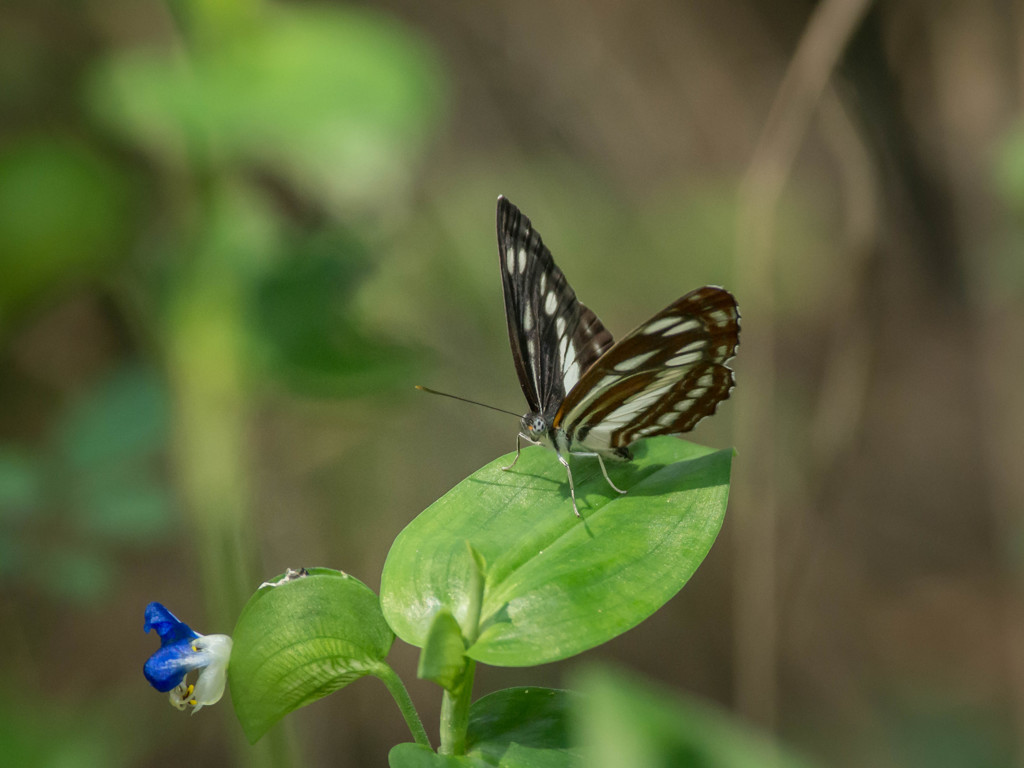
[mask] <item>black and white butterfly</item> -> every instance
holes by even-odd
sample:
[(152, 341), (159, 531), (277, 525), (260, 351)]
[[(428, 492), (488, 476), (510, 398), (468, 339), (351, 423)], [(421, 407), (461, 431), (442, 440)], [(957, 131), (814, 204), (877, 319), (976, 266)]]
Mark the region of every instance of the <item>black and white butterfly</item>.
[(705, 286), (691, 291), (658, 313), (616, 343), (593, 312), (580, 303), (529, 219), (504, 197), (498, 197), (497, 234), (507, 323), (513, 359), (529, 410), (522, 418), (514, 465), (519, 457), (520, 439), (553, 448), (567, 472), (574, 511), (578, 517), (572, 473), (565, 455), (596, 457), (607, 482), (620, 493), (605, 470), (604, 459), (631, 460), (629, 445), (641, 438), (687, 432), (728, 397), (734, 386), (734, 373), (726, 364), (737, 353), (740, 315), (734, 297), (721, 287)]

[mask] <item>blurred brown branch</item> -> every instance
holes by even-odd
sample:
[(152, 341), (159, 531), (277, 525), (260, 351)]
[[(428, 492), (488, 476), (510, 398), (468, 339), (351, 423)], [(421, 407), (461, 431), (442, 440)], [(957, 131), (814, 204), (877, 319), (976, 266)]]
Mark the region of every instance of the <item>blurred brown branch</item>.
[(771, 728), (777, 723), (777, 661), (778, 627), (776, 541), (778, 518), (774, 444), (778, 431), (774, 422), (775, 396), (775, 314), (773, 241), (776, 209), (794, 161), (839, 57), (871, 4), (869, 0), (827, 0), (818, 5), (809, 20), (778, 91), (740, 187), (737, 220), (736, 287), (744, 312), (744, 346), (741, 371), (754, 385), (738, 391), (735, 442), (742, 458), (738, 470), (747, 477), (737, 484), (734, 514), (737, 552), (735, 562), (735, 692), (738, 711)]

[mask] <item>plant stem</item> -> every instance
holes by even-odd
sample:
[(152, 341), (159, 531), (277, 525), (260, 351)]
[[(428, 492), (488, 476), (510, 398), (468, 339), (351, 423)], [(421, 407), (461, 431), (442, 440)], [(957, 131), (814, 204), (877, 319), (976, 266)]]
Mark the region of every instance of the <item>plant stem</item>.
[(373, 669), (372, 673), (384, 683), (396, 702), (409, 728), (416, 743), (430, 747), (430, 743), (423, 724), (407, 691), (401, 680), (391, 667), (384, 663), (382, 663)]
[[(760, 456), (767, 445), (765, 441), (775, 432), (777, 312), (774, 288), (777, 209), (795, 160), (839, 58), (870, 7), (873, 0), (826, 0), (816, 5), (781, 84), (739, 188), (736, 247), (736, 293), (744, 297), (744, 315), (757, 333), (746, 332), (744, 367), (756, 369), (759, 386), (755, 397), (741, 392), (734, 405), (734, 442), (741, 455)], [(779, 479), (767, 463), (760, 464), (736, 490), (732, 510), (737, 551), (734, 649), (735, 697), (739, 712), (764, 727), (775, 729), (778, 717), (778, 575)]]
[(441, 743), (438, 753), (446, 755), (463, 755), (466, 750), (466, 737), (476, 662), (468, 658), (464, 676), (458, 688), (453, 692), (445, 691), (443, 696), (440, 729)]

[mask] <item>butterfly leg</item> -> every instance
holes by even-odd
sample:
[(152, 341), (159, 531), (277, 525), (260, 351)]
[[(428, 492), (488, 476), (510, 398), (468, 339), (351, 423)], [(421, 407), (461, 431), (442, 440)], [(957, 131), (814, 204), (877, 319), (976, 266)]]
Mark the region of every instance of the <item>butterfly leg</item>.
[(512, 463), (508, 466), (502, 468), (503, 471), (507, 471), (512, 469), (518, 461), (520, 456), (521, 450), (521, 441), (524, 437), (521, 433), (517, 435), (517, 447), (516, 456)]
[(624, 494), (627, 492), (619, 488), (613, 483), (607, 472), (602, 456), (598, 453), (596, 454), (603, 476), (612, 488), (614, 490), (620, 494)]
[(624, 494), (627, 492), (619, 488), (614, 484), (608, 474), (601, 454), (596, 452), (575, 452), (571, 455), (586, 457), (595, 457), (598, 461), (603, 475), (605, 479), (611, 487), (614, 490), (620, 494)]
[(556, 454), (559, 461), (566, 469), (567, 475), (574, 512), (577, 518), (582, 518), (578, 510), (575, 497), (573, 477), (571, 471), (568, 461), (563, 457), (561, 453), (556, 451)]

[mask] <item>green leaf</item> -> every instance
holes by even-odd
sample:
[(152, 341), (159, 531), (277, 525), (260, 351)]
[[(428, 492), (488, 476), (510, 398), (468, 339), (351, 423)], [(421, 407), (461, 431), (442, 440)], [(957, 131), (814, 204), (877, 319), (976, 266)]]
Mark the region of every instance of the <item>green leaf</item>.
[(504, 666), (534, 665), (565, 658), (601, 644), (643, 621), (680, 590), (707, 554), (721, 526), (727, 503), (731, 452), (710, 449), (667, 436), (638, 444), (634, 462), (609, 468), (615, 483), (630, 492), (620, 497), (609, 488), (593, 459), (572, 459), (583, 522), (573, 516), (564, 470), (550, 450), (527, 447), (515, 469), (503, 473), (513, 456), (501, 457), (473, 474), (428, 508), (403, 530), (392, 547), (382, 574), (381, 605), (389, 624), (405, 642), (423, 647), (435, 612), (446, 607), (467, 633), (476, 566), (464, 543), (468, 542), (488, 562), (478, 641), (467, 650), (467, 656), (485, 663)]
[(766, 735), (755, 730), (721, 710), (693, 697), (677, 697), (641, 684), (618, 673), (595, 669), (581, 675), (574, 687), (579, 694), (574, 700), (574, 743), (580, 743), (588, 768), (661, 768), (665, 766), (699, 766), (709, 768), (748, 768), (752, 766), (771, 766), (775, 768), (808, 768), (811, 764), (781, 747)]
[(490, 768), (489, 764), (475, 757), (463, 755), (457, 756), (439, 755), (428, 747), (413, 743), (403, 743), (397, 745), (390, 750), (388, 760), (389, 768)]
[(462, 677), (466, 662), (464, 655), (465, 645), (459, 625), (448, 610), (442, 609), (436, 613), (429, 631), (427, 640), (420, 655), (417, 673), (418, 678), (431, 680), (447, 690), (454, 690)]
[(475, 643), (479, 635), (479, 627), (486, 581), (487, 565), (485, 557), (467, 541), (467, 549), (472, 559), (473, 566), (470, 572), (470, 579), (468, 587), (469, 599), (467, 617), (469, 625), (469, 643)]
[(567, 691), (533, 687), (519, 687), (494, 692), (471, 705), (467, 742), (467, 753), (472, 756), (478, 756), (491, 765), (518, 766), (525, 768), (563, 768), (580, 764), (576, 750), (569, 748), (568, 723), (569, 710), (575, 696)]
[(233, 633), (234, 644), (229, 669), (229, 680), (236, 713), (250, 742), (254, 743), (279, 719), (289, 712), (323, 697), (368, 674), (375, 674), (386, 658), (394, 637), (381, 615), (377, 595), (358, 580), (344, 573), (324, 568), (310, 569), (308, 576), (296, 578), (259, 589), (244, 608)]
[(420, 744), (398, 744), (389, 755), (389, 765), (393, 768), (494, 768), (568, 768), (581, 765), (576, 750), (569, 749), (568, 734), (568, 716), (574, 695), (566, 691), (534, 687), (519, 687), (494, 692), (471, 705), (467, 736), (467, 754), (460, 756), (441, 756)]

